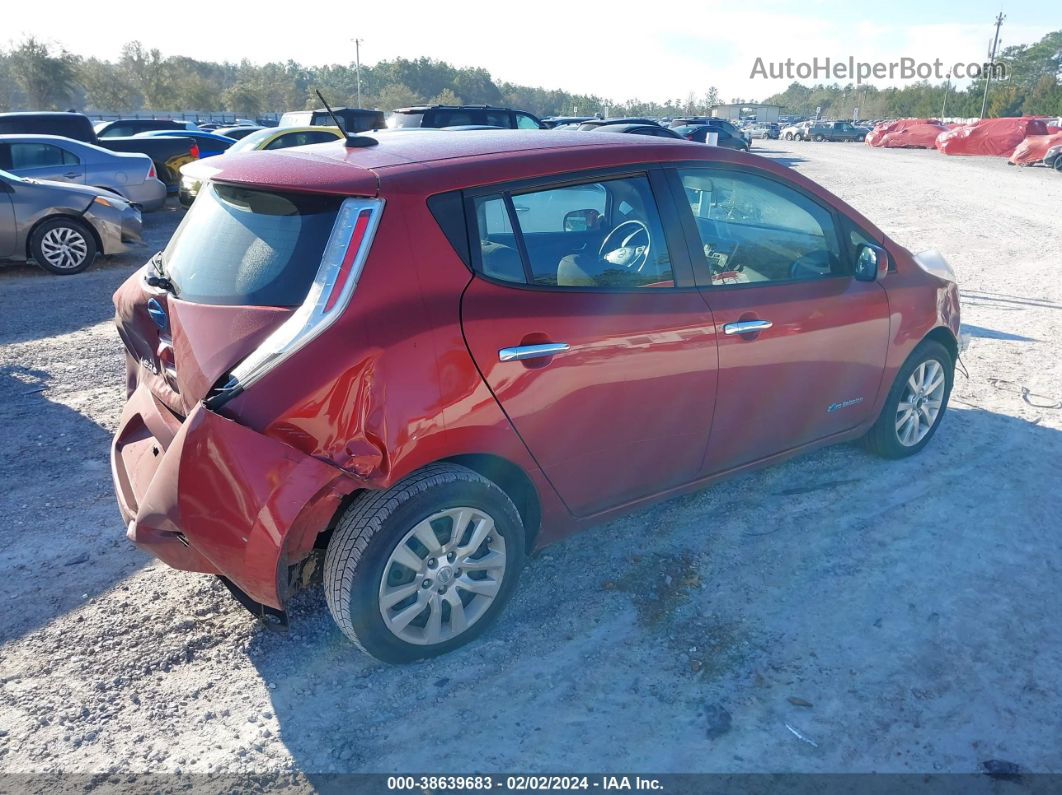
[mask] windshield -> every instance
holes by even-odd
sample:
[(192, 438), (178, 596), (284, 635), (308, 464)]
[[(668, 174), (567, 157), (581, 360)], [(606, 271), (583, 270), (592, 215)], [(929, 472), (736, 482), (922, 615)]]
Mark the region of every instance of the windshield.
[(259, 149), (263, 142), (277, 131), (274, 129), (266, 128), (249, 134), (240, 139), (227, 150), (228, 153), (234, 153), (244, 151), (251, 151)]
[(270, 306), (297, 306), (303, 301), (316, 274), (342, 199), (338, 197), (309, 194), (281, 193), (213, 183), (200, 193), (163, 253), (161, 267), (182, 300), (208, 304)]

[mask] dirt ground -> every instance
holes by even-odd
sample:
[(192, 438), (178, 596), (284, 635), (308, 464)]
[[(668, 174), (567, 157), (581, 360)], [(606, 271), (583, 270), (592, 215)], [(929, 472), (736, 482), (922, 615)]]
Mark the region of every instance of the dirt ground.
[(958, 376), (951, 409), (931, 446), (911, 460), (887, 463), (849, 445), (834, 447), (634, 514), (551, 547), (530, 561), (514, 601), (496, 627), (468, 648), (429, 662), (390, 668), (361, 655), (333, 627), (319, 590), (299, 597), (287, 636), (264, 631), (212, 578), (169, 570), (127, 544), (111, 490), (106, 450), (123, 398), (121, 348), (111, 321), (111, 292), (175, 228), (177, 210), (147, 216), (149, 249), (65, 280), (24, 265), (0, 268), (0, 603), (0, 771), (111, 774), (150, 771), (238, 775), (249, 786), (313, 786), (318, 775), (339, 771), (653, 771), (975, 772), (988, 759), (1010, 760), (1028, 771), (1062, 771), (1062, 545), (1062, 356), (1062, 177), (1042, 169), (1018, 170), (996, 159), (946, 158), (931, 152), (874, 150), (861, 145), (768, 142), (756, 148), (829, 187), (910, 248), (937, 247), (955, 267), (961, 281), (969, 379)]

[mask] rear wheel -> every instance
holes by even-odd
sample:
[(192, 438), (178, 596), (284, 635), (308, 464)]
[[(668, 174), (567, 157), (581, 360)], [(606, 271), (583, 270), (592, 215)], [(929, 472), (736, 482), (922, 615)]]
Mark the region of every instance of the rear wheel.
[(938, 342), (927, 340), (919, 345), (900, 369), (877, 422), (864, 438), (864, 444), (871, 451), (888, 458), (902, 458), (915, 454), (925, 447), (935, 433), (945, 413), (953, 383), (954, 363), (948, 351)]
[(814, 141), (817, 142), (822, 142), (826, 139), (821, 135), (815, 135), (814, 137)]
[(33, 258), (43, 269), (58, 275), (70, 275), (82, 272), (92, 264), (97, 254), (97, 247), (94, 236), (84, 223), (75, 219), (63, 217), (50, 220), (40, 225), (33, 233), (30, 243), (30, 251)]
[(793, 134), (791, 133), (786, 133), (784, 137), (785, 141), (792, 141), (793, 139)]
[(325, 593), (330, 612), (343, 633), (364, 651), (386, 662), (406, 662), (447, 652), (472, 640), (498, 616), (513, 590), (524, 560), (524, 527), (512, 500), (494, 483), (465, 467), (436, 463), (383, 491), (365, 492), (349, 506), (329, 542), (324, 572)]

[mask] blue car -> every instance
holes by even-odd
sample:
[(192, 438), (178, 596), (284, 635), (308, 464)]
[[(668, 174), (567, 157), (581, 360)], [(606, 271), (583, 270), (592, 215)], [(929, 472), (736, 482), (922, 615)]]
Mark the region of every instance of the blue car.
[(205, 131), (173, 130), (154, 130), (137, 134), (135, 137), (180, 137), (194, 139), (199, 147), (199, 159), (221, 154), (236, 142), (236, 139)]

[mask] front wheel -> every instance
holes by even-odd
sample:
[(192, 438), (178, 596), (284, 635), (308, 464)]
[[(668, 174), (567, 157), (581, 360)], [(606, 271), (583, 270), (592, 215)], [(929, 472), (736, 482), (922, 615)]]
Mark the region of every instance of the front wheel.
[(826, 139), (821, 135), (815, 135), (814, 137), (814, 141), (817, 142), (822, 142)]
[(324, 585), (328, 608), (342, 632), (366, 653), (386, 662), (406, 662), (447, 652), (472, 640), (496, 618), (513, 591), (524, 560), (525, 538), (521, 517), (511, 499), (495, 483), (464, 467), (451, 464), (434, 464), (423, 469), (386, 490), (362, 493), (346, 510), (328, 545), (324, 570)]
[(899, 371), (878, 420), (864, 438), (864, 444), (870, 451), (887, 458), (902, 458), (915, 454), (925, 447), (937, 430), (946, 410), (953, 383), (954, 363), (948, 351), (938, 342), (926, 340), (917, 347)]
[(791, 133), (786, 133), (784, 137), (786, 141), (792, 141), (793, 139), (793, 134)]
[(92, 264), (97, 255), (97, 246), (94, 236), (84, 223), (72, 218), (62, 217), (44, 222), (34, 231), (30, 241), (30, 252), (34, 260), (45, 270), (58, 275), (70, 275), (82, 272)]

